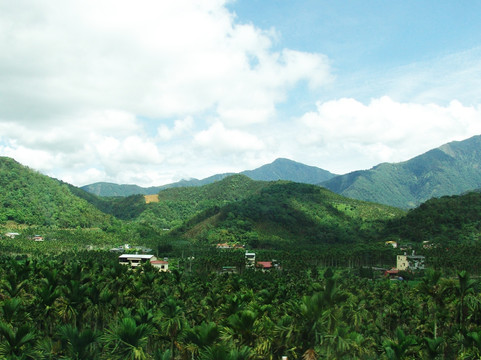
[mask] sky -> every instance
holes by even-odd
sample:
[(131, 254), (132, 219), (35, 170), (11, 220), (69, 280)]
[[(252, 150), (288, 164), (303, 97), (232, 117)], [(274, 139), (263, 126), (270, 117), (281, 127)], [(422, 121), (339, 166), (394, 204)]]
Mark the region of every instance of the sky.
[(372, 167), (380, 163), (404, 161), (448, 142), (462, 140), (481, 133), (481, 2), (469, 0), (345, 0), (183, 0), (169, 1), (147, 0), (52, 0), (46, 1), (0, 0), (0, 156), (8, 156), (35, 170), (78, 186), (103, 181), (144, 186), (156, 186), (190, 178), (200, 179), (216, 174), (254, 169), (282, 157), (340, 174)]

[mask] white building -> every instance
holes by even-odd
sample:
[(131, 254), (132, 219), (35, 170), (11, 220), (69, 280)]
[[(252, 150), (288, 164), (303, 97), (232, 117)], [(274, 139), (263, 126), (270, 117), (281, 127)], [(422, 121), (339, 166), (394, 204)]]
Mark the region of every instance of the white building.
[(254, 268), (255, 267), (255, 263), (256, 255), (255, 253), (247, 252), (245, 254), (246, 267), (250, 267)]
[(5, 234), (5, 236), (13, 239), (14, 238), (17, 236), (21, 235), (20, 234), (15, 232), (9, 232)]
[(421, 255), (414, 255), (414, 251), (412, 255), (397, 255), (397, 264), (396, 268), (401, 271), (408, 270), (423, 270), (425, 267), (425, 257)]
[(154, 255), (142, 254), (123, 254), (119, 256), (119, 262), (120, 264), (129, 265), (133, 268), (145, 263), (148, 262), (156, 261), (157, 259)]
[(151, 260), (150, 262), (152, 266), (158, 269), (162, 272), (166, 272), (170, 270), (168, 270), (168, 265), (169, 265), (168, 261), (162, 260)]

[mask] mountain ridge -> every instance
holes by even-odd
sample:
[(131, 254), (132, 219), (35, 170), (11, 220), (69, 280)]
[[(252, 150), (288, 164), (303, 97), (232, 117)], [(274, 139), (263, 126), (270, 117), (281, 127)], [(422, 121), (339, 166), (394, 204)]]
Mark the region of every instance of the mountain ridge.
[(394, 163), (381, 163), (368, 170), (359, 170), (333, 178), (319, 184), (339, 194), (356, 199), (381, 203), (402, 208), (413, 208), (431, 198), (449, 195), (455, 195), (481, 187), (481, 173), (479, 169), (481, 162), (481, 136), (477, 135), (462, 141), (454, 141), (428, 151), (404, 162)]
[[(284, 180), (292, 181), (310, 184), (316, 184), (336, 176), (328, 171), (314, 166), (307, 165), (284, 158), (278, 158), (271, 163), (252, 170), (247, 170), (237, 173), (247, 176), (253, 180), (269, 181)], [(80, 187), (84, 190), (99, 196), (127, 196), (136, 194), (151, 195), (156, 194), (162, 190), (175, 187), (185, 187), (200, 186), (212, 183), (218, 181), (236, 173), (224, 173), (222, 174), (216, 174), (200, 180), (194, 178), (160, 186), (156, 186), (145, 188), (135, 185), (101, 182), (87, 185)]]

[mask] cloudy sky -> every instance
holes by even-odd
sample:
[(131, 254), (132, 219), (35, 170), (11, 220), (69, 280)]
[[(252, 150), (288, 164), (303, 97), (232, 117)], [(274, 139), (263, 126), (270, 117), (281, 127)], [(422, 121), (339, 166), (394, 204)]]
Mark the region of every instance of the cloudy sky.
[(447, 142), (481, 134), (481, 2), (468, 0), (449, 1), (431, 0), (339, 0), (179, 0), (173, 1), (131, 0), (0, 0), (0, 153), (41, 172), (79, 186), (99, 181), (136, 184), (144, 186), (165, 184), (189, 177), (204, 178), (214, 174), (252, 169), (282, 157), (322, 168), (338, 174), (371, 167), (381, 162), (403, 161)]

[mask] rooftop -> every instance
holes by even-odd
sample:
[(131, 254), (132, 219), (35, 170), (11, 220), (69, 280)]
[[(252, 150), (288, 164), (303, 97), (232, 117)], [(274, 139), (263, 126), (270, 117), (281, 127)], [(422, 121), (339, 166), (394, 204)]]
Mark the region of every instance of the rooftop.
[(124, 259), (150, 259), (155, 256), (154, 255), (146, 254), (123, 254), (119, 256), (119, 259), (123, 258)]

